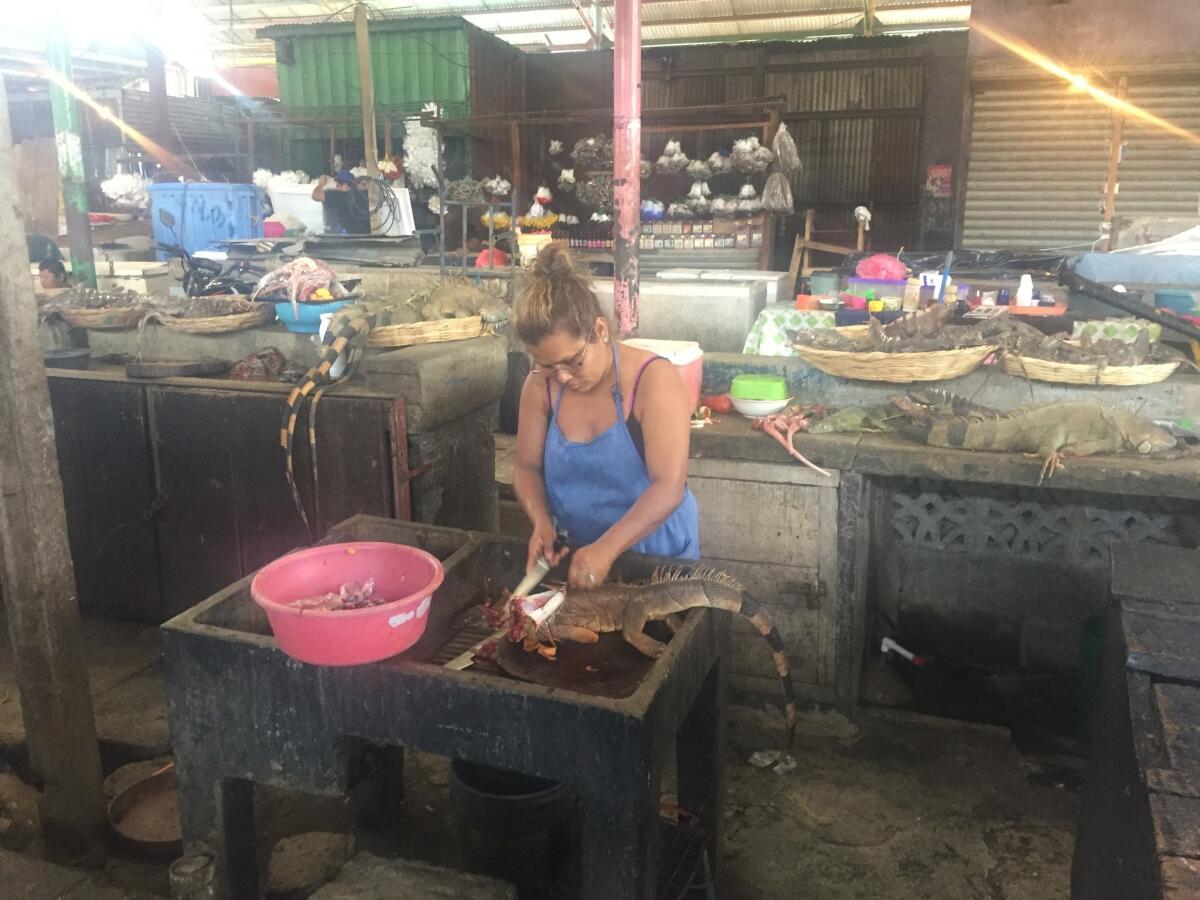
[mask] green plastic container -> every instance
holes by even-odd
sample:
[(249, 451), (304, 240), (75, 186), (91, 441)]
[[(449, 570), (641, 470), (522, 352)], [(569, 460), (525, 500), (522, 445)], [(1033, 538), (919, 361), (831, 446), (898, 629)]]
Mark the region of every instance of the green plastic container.
[(731, 397), (744, 400), (786, 400), (788, 396), (788, 387), (786, 379), (780, 376), (751, 374), (742, 374), (734, 377), (729, 393)]

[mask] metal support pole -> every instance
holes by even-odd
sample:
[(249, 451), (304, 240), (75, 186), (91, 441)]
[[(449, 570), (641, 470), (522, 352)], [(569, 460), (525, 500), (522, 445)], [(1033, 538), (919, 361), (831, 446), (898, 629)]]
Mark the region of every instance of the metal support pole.
[(640, 0), (615, 0), (614, 53), (614, 304), (619, 334), (626, 335), (636, 332), (639, 321), (639, 251), (641, 231), (640, 219), (641, 101), (641, 17)]
[[(88, 213), (87, 189), (80, 131), (80, 118), (75, 98), (51, 79), (49, 88), (70, 253), (73, 281), (79, 285), (96, 288), (96, 276)], [(48, 30), (46, 51), (48, 65), (67, 82), (73, 82), (70, 49), (66, 28)]]

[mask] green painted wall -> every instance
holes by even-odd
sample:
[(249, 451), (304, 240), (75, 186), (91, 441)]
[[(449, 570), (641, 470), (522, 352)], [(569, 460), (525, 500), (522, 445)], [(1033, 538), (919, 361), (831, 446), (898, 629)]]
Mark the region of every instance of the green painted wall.
[[(447, 116), (469, 115), (470, 80), (468, 39), (465, 23), (456, 26), (397, 29), (376, 25), (371, 30), (371, 51), (377, 105), (416, 113), (431, 99), (442, 105)], [(273, 36), (278, 41), (290, 41), (293, 63), (277, 62), (281, 102), (287, 107), (353, 109), (360, 103), (358, 71), (353, 28), (333, 30), (310, 29), (305, 32)]]

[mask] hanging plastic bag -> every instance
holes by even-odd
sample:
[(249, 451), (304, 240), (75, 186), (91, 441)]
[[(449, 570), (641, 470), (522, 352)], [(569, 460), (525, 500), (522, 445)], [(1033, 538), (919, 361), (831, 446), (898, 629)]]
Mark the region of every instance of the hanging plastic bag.
[(794, 211), (793, 199), (790, 184), (786, 176), (781, 171), (775, 171), (769, 175), (763, 191), (762, 200), (764, 209), (771, 211), (790, 214)]
[(772, 148), (781, 171), (785, 174), (789, 174), (799, 168), (801, 163), (796, 146), (785, 124), (780, 124), (772, 142)]

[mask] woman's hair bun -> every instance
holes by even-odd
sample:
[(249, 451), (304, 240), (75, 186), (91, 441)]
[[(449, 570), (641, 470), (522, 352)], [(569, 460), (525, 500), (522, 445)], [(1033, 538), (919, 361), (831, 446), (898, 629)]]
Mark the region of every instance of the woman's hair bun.
[(538, 252), (532, 267), (534, 276), (549, 279), (558, 279), (569, 276), (575, 273), (574, 261), (565, 243), (558, 241), (547, 244)]
[(562, 329), (576, 337), (589, 335), (603, 314), (592, 288), (590, 272), (585, 268), (577, 268), (566, 243), (559, 241), (546, 244), (538, 253), (528, 273), (519, 279), (513, 318), (517, 333), (526, 344), (534, 345), (552, 332)]

